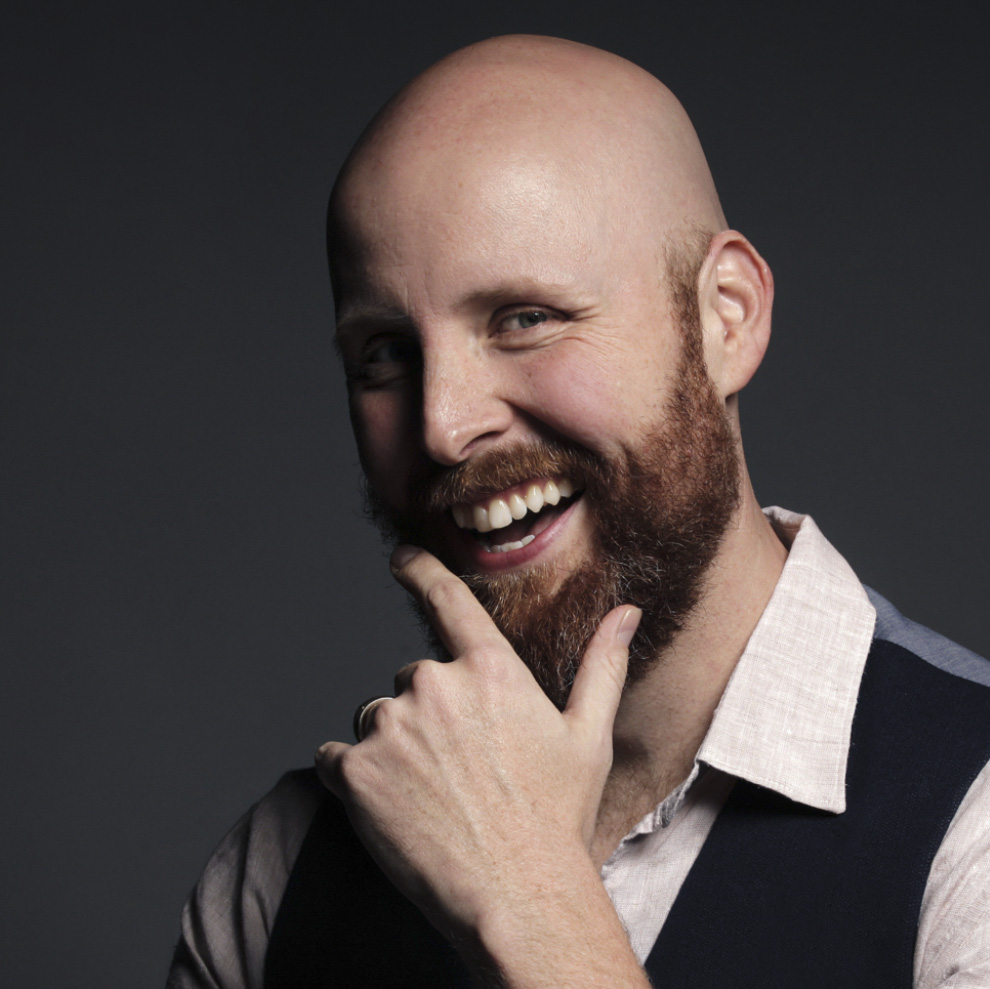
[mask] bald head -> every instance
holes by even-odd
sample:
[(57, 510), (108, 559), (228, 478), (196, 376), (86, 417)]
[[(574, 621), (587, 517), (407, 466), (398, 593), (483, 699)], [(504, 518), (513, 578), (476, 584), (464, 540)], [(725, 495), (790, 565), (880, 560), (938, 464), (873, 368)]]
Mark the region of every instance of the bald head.
[[(745, 239), (726, 227), (703, 153), (682, 106), (654, 77), (616, 56), (568, 42), (535, 37), (507, 37), (480, 43), (447, 57), (404, 88), (373, 121), (345, 165), (332, 198), (330, 240), (337, 309), (337, 341), (347, 374), (350, 409), (361, 461), (376, 507), (398, 534), (432, 550), (453, 572), (477, 576), (497, 624), (523, 655), (546, 632), (546, 667), (567, 676), (561, 655), (577, 658), (604, 608), (624, 600), (636, 580), (650, 574), (635, 602), (656, 615), (648, 641), (657, 644), (684, 615), (737, 505), (741, 459), (735, 397), (758, 365), (769, 330), (770, 272)], [(566, 504), (550, 493), (536, 520), (522, 495), (558, 476), (577, 499)], [(577, 629), (573, 645), (560, 649), (564, 629)], [(553, 598), (566, 609), (549, 615), (543, 605)]]
[(484, 41), (451, 54), (414, 79), (387, 104), (364, 133), (341, 172), (331, 203), (331, 241), (334, 252), (357, 248), (351, 236), (358, 227), (369, 233), (396, 210), (429, 210), (436, 218), (472, 206), (486, 211), (562, 207), (557, 195), (564, 187), (571, 192), (570, 208), (593, 212), (600, 235), (626, 240), (636, 230), (657, 249), (702, 230), (712, 235), (726, 226), (703, 151), (688, 117), (672, 93), (649, 73), (613, 54), (569, 41), (531, 36), (510, 36)]

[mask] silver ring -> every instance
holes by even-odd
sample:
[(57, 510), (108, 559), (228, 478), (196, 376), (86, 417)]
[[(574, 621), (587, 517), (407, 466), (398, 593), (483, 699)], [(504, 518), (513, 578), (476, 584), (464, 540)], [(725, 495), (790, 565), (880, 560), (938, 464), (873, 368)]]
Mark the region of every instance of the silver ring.
[(358, 742), (362, 741), (367, 735), (373, 724), (373, 713), (382, 702), (393, 698), (386, 696), (376, 696), (363, 702), (356, 708), (353, 719), (353, 731)]

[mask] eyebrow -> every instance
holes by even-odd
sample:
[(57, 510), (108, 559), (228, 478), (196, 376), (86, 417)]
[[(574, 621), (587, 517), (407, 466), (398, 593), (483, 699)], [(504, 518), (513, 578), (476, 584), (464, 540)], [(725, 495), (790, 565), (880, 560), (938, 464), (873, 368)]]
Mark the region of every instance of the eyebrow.
[[(494, 306), (504, 305), (512, 301), (524, 302), (530, 299), (535, 302), (541, 297), (566, 294), (573, 291), (573, 283), (564, 281), (558, 282), (543, 282), (533, 279), (523, 279), (518, 281), (499, 283), (469, 292), (458, 301), (457, 308), (470, 308), (481, 305)], [(344, 315), (336, 322), (335, 343), (339, 352), (341, 340), (371, 324), (380, 329), (409, 330), (414, 324), (412, 318), (401, 308), (386, 304), (358, 303), (348, 308)]]
[(573, 283), (561, 282), (539, 281), (535, 279), (522, 279), (518, 281), (502, 283), (468, 293), (462, 300), (461, 305), (468, 306), (480, 304), (498, 305), (513, 301), (525, 302), (529, 300), (536, 300), (540, 297), (563, 295), (574, 290)]
[(397, 307), (391, 306), (365, 305), (358, 305), (349, 308), (341, 318), (336, 321), (335, 334), (335, 341), (339, 347), (340, 340), (370, 324), (387, 328), (408, 328), (411, 323), (410, 316)]

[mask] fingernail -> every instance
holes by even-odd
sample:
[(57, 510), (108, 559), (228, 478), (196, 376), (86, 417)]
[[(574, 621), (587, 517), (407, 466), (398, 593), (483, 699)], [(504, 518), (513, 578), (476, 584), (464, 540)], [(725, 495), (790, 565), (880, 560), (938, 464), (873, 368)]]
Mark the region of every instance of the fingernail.
[(419, 547), (408, 545), (400, 545), (395, 548), (392, 554), (390, 561), (390, 565), (393, 573), (398, 572), (416, 556), (422, 551)]
[(636, 607), (631, 606), (625, 612), (616, 631), (616, 639), (624, 646), (628, 647), (637, 629), (642, 617), (642, 610)]

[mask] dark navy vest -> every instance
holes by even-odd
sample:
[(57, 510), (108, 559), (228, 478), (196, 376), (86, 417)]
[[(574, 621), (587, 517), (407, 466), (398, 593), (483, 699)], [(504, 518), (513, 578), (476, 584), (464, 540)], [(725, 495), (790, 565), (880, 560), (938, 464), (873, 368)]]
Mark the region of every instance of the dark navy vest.
[[(683, 885), (645, 966), (654, 983), (666, 989), (796, 989), (910, 989), (920, 907), (931, 863), (961, 799), (990, 757), (990, 689), (944, 672), (895, 643), (876, 640), (867, 661), (853, 725), (847, 775), (847, 810), (840, 815), (815, 810), (745, 781), (737, 781)], [(378, 870), (350, 828), (340, 802), (328, 795), (317, 813), (291, 875), (272, 932), (265, 967), (265, 989), (370, 989), (467, 986), (467, 978), (455, 952)]]

